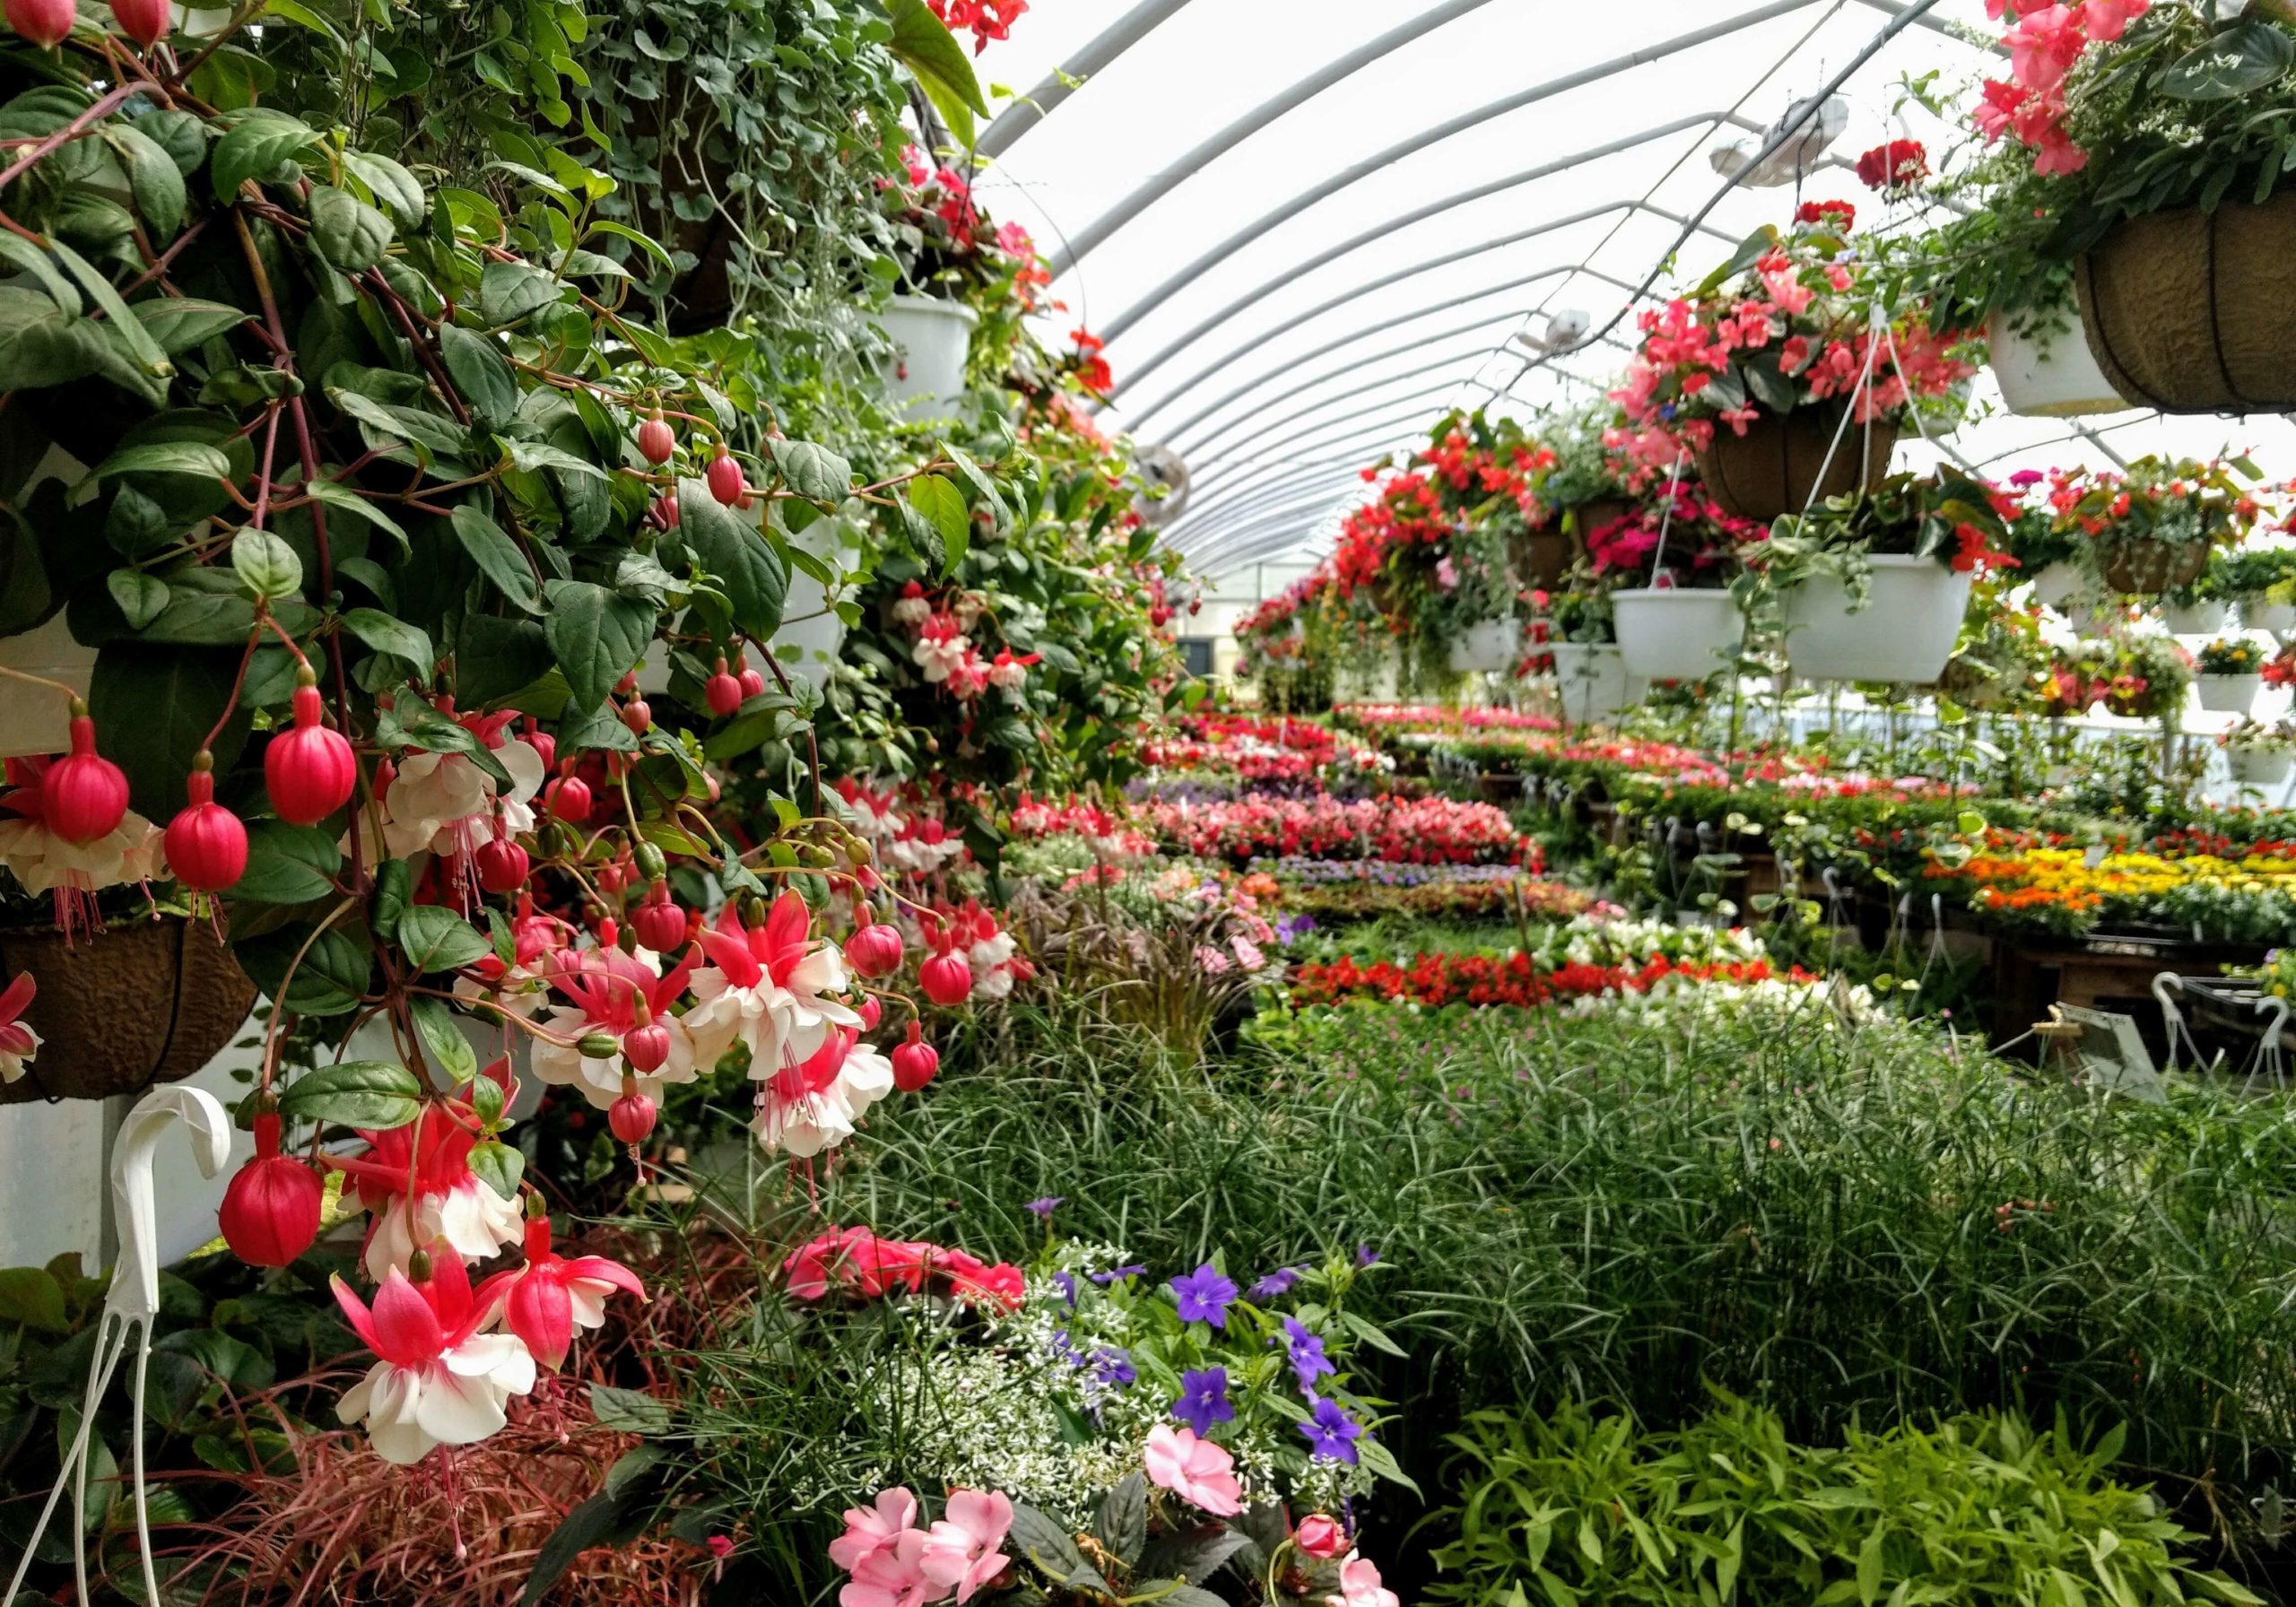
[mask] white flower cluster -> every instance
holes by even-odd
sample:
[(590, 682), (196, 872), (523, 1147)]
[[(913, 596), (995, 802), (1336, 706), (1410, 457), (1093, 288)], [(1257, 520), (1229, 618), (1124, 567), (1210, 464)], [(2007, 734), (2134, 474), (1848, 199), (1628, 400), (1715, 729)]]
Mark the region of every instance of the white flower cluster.
[(1591, 914), (1576, 916), (1539, 934), (1531, 951), (1535, 960), (1548, 969), (1568, 964), (1608, 966), (1640, 963), (1658, 954), (1681, 964), (1744, 963), (1767, 958), (1767, 948), (1760, 937), (1742, 928), (1719, 929), (1678, 925), (1660, 920), (1622, 918)]

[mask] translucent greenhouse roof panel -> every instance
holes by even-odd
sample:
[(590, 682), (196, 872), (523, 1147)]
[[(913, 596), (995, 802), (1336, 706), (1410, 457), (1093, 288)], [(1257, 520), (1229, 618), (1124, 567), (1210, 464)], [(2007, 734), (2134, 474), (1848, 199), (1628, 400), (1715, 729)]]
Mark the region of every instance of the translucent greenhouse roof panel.
[[(1361, 492), (1359, 466), (1414, 440), (1454, 405), (1511, 412), (1587, 396), (1611, 383), (1631, 347), (1635, 296), (1689, 232), (1655, 294), (1701, 276), (1748, 233), (1810, 198), (1852, 198), (1867, 227), (1918, 228), (1918, 206), (1868, 194), (1848, 170), (1857, 153), (1891, 137), (1919, 139), (1940, 152), (1970, 136), (1906, 96), (1904, 83), (1931, 74), (1949, 102), (1994, 65), (1982, 0), (1652, 0), (1622, 14), (1526, 0), (1440, 0), (1405, 12), (1361, 0), (1037, 0), (1010, 39), (982, 59), (985, 75), (1015, 90), (1057, 84), (1048, 110), (1004, 121), (979, 189), (991, 210), (1028, 225), (1057, 269), (1051, 341), (1085, 326), (1105, 339), (1118, 385), (1107, 422), (1181, 453), (1194, 485), (1173, 539), (1202, 561), (1273, 557), (1318, 545)], [(1722, 192), (1717, 147), (1755, 149), (1788, 108), (1853, 66), (1815, 171)], [(2135, 413), (2094, 421), (2120, 454), (2256, 444), (2286, 473), (2289, 429), (2281, 420), (2161, 421)], [(1996, 418), (1968, 424), (1942, 449), (1973, 464), (2037, 451), (2051, 461), (2097, 460), (2105, 451), (2051, 421)], [(1558, 313), (1580, 314), (1601, 338), (1556, 357), (1525, 347)]]

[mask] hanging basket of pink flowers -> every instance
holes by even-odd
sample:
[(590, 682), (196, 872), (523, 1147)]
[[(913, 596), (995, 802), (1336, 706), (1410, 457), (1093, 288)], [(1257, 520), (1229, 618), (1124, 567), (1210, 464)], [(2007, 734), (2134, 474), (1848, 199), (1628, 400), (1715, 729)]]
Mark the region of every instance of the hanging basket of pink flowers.
[(2296, 111), (2296, 23), (2282, 7), (2254, 4), (2232, 19), (2232, 8), (2174, 0), (2083, 0), (2047, 5), (2015, 0), (2007, 6), (2009, 76), (1987, 84), (1973, 119), (1990, 140), (2008, 138), (2031, 163), (1995, 208), (2057, 221), (2042, 248), (2058, 262), (2072, 261), (2085, 339), (2112, 386), (2131, 401), (2176, 413), (2282, 411), (2296, 406), (2296, 331), (2277, 313), (2296, 289), (2296, 195), (2285, 187), (2287, 118)]
[(1804, 510), (1818, 500), (1858, 492), (1882, 479), (1911, 408), (1944, 400), (1975, 371), (1957, 344), (1933, 334), (1920, 312), (1880, 308), (1860, 291), (1860, 264), (1847, 235), (1855, 213), (1847, 202), (1805, 204), (1788, 233), (1767, 227), (1747, 239), (1732, 259), (1686, 295), (1641, 314), (1642, 345), (1614, 396), (1627, 417), (1617, 440), (1654, 480), (1689, 460), (1724, 512), (1763, 522)]

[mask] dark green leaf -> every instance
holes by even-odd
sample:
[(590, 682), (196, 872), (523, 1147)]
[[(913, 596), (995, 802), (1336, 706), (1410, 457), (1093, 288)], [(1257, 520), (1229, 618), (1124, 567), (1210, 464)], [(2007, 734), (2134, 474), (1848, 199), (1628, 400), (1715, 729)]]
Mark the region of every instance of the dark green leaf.
[(648, 1436), (665, 1434), (671, 1426), (673, 1414), (668, 1403), (640, 1392), (593, 1383), (588, 1391), (593, 1415), (600, 1425), (619, 1431)]
[(1012, 517), (1009, 508), (993, 481), (968, 454), (954, 446), (944, 443), (943, 448), (963, 477), (970, 483), (992, 512), (995, 528), (1001, 533), (1010, 525)]
[(540, 613), (542, 609), (534, 573), (515, 542), (479, 508), (466, 504), (454, 508), (451, 522), (456, 536), (480, 569), (509, 601), (529, 613)]
[(235, 899), (276, 905), (300, 905), (325, 898), (335, 890), (331, 880), (341, 867), (341, 856), (332, 838), (316, 828), (299, 827), (277, 821), (266, 821), (249, 827), (248, 868), (230, 891)]
[(61, 1288), (53, 1274), (37, 1266), (0, 1268), (0, 1324), (12, 1324), (55, 1333), (67, 1333), (70, 1327)]
[(340, 482), (323, 479), (312, 482), (302, 489), (314, 500), (383, 531), (396, 540), (403, 557), (411, 555), (412, 546), (406, 532), (378, 505)]
[(330, 265), (345, 274), (360, 274), (381, 262), (395, 233), (389, 219), (347, 191), (326, 185), (314, 185), (309, 195), (310, 242)]
[(170, 152), (130, 123), (118, 123), (106, 129), (106, 139), (118, 154), (126, 171), (135, 207), (153, 233), (155, 246), (173, 239), (182, 223), (187, 199), (184, 176)]
[(274, 111), (258, 109), (247, 112), (217, 143), (210, 159), (210, 170), (217, 198), (228, 203), (235, 198), (243, 182), (251, 179), (265, 181), (284, 164), (310, 147), (317, 138), (317, 133), (299, 120)]
[(535, 1607), (575, 1563), (582, 1551), (604, 1542), (627, 1520), (627, 1493), (620, 1495), (602, 1490), (574, 1507), (541, 1546), (519, 1600), (520, 1607)]
[(525, 264), (490, 261), (482, 273), (478, 308), (490, 326), (500, 326), (516, 324), (559, 300), (564, 288), (547, 274)]
[(476, 1055), (457, 1024), (457, 1018), (445, 1001), (422, 996), (413, 1001), (411, 1011), (417, 1034), (430, 1062), (456, 1084), (469, 1082), (477, 1073)]
[(371, 907), (371, 926), (377, 936), (386, 941), (395, 940), (398, 923), (411, 900), (412, 870), (406, 860), (392, 859), (386, 861), (377, 869)]
[(715, 500), (700, 480), (685, 479), (679, 482), (680, 534), (702, 568), (718, 580), (732, 607), (735, 624), (759, 640), (770, 639), (780, 626), (790, 576), (784, 553), (761, 530)]
[(1124, 1476), (1103, 1498), (1093, 1522), (1092, 1532), (1103, 1548), (1128, 1567), (1138, 1560), (1146, 1539), (1147, 1500), (1145, 1478), (1135, 1471)]
[[(256, 597), (268, 601), (294, 595), (300, 591), (303, 578), (301, 563), (291, 546), (277, 535), (251, 527), (243, 527), (233, 539), (230, 551), (231, 565), (244, 585)], [(170, 449), (181, 449), (182, 444), (176, 444)], [(156, 447), (135, 450), (161, 450)]]
[(172, 355), (197, 345), (248, 320), (249, 315), (243, 310), (215, 302), (186, 298), (156, 297), (131, 303), (131, 309), (163, 352)]
[(546, 638), (577, 707), (594, 708), (604, 702), (612, 688), (638, 664), (650, 638), (658, 612), (649, 605), (626, 598), (590, 582), (552, 579), (545, 588), (550, 608), (544, 622)]
[(166, 606), (170, 597), (167, 586), (154, 577), (131, 569), (117, 569), (107, 577), (108, 590), (131, 629), (140, 629), (151, 622)]
[(2296, 59), (2296, 41), (2269, 22), (2257, 19), (2219, 32), (2170, 65), (2154, 83), (2159, 93), (2173, 99), (2195, 101), (2228, 100), (2245, 95), (2281, 77)]
[(445, 367), (478, 421), (491, 430), (504, 428), (517, 413), (519, 397), (517, 378), (495, 340), (452, 324), (444, 324), (438, 332)]
[(427, 634), (419, 628), (373, 608), (360, 607), (349, 610), (341, 616), (342, 624), (371, 648), (395, 656), (413, 665), (426, 680), (438, 656)]
[(370, 189), (376, 204), (396, 217), (402, 224), (416, 224), (426, 217), (426, 207), (421, 185), (405, 167), (390, 158), (370, 152), (353, 151), (345, 152), (344, 163), (349, 171)]
[(404, 909), (396, 925), (397, 946), (419, 974), (451, 970), (475, 961), (491, 951), (489, 941), (462, 917), (438, 905), (413, 905)]
[[(833, 505), (841, 501), (850, 493), (852, 476), (850, 466), (842, 456), (817, 444), (787, 439), (773, 439), (766, 443), (772, 460), (793, 492), (810, 500)], [(682, 511), (685, 504), (682, 496), (680, 504)]]
[(105, 358), (101, 334), (91, 321), (65, 313), (49, 296), (21, 284), (0, 284), (0, 391), (39, 388), (65, 384), (95, 372)]
[(92, 473), (98, 481), (126, 473), (167, 473), (213, 479), (230, 478), (230, 459), (215, 446), (187, 440), (161, 440), (124, 447), (107, 456)]
[(473, 707), (488, 704), (528, 687), (552, 667), (552, 656), (543, 628), (534, 621), (465, 612), (457, 641), (455, 671), (457, 694)]
[(279, 1110), (285, 1116), (377, 1131), (388, 1131), (412, 1124), (419, 1111), (424, 1087), (413, 1073), (401, 1066), (378, 1061), (352, 1061), (317, 1068), (298, 1077), (279, 1097)]
[(920, 0), (885, 0), (894, 33), (888, 48), (909, 68), (941, 115), (959, 144), (970, 147), (973, 143), (973, 115), (988, 111), (970, 58), (945, 24)]

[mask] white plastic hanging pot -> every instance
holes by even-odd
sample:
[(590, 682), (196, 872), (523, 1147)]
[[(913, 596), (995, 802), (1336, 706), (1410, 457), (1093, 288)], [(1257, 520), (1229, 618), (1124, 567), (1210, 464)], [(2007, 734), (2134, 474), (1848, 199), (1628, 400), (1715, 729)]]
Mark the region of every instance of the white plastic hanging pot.
[(2286, 782), (2296, 757), (2288, 751), (2232, 745), (2225, 750), (2228, 770), (2231, 780), (2241, 786), (2274, 786)]
[(950, 416), (964, 391), (964, 378), (972, 332), (978, 320), (978, 314), (960, 302), (899, 294), (878, 316), (878, 324), (900, 350), (884, 372), (885, 395), (897, 409), (911, 420)]
[(2276, 636), (2285, 636), (2296, 630), (2296, 604), (2266, 603), (2261, 599), (2249, 599), (2241, 604), (2241, 617), (2244, 624), (2249, 628), (2271, 631)]
[(1786, 601), (1787, 652), (1796, 673), (1815, 680), (1926, 683), (1937, 678), (1951, 657), (1968, 604), (1972, 577), (1950, 570), (1927, 556), (1875, 555), (1866, 560), (1871, 569), (1869, 605), (1853, 613), (1848, 587), (1832, 577), (1813, 577), (1792, 589)]
[(1674, 588), (1634, 588), (1613, 594), (1614, 630), (1628, 674), (1655, 680), (1703, 680), (1735, 659), (1744, 634), (1744, 619), (1729, 591)]
[(2262, 684), (2261, 675), (2255, 673), (2228, 674), (2204, 674), (2196, 677), (2199, 705), (2203, 710), (2214, 713), (2245, 714), (2249, 710)]
[(2163, 607), (2163, 615), (2170, 632), (2179, 635), (2214, 635), (2223, 628), (2228, 612), (2227, 605), (2220, 601), (2210, 601), (2187, 605), (2168, 605)]
[(2062, 610), (2085, 589), (2085, 579), (2079, 569), (2062, 560), (2057, 560), (2044, 567), (2032, 579), (2036, 599), (2045, 606)]
[(1641, 701), (1644, 688), (1627, 673), (1620, 647), (1613, 644), (1553, 643), (1551, 647), (1563, 717), (1572, 724), (1585, 724), (1609, 718)]
[(1511, 618), (1484, 621), (1470, 629), (1448, 651), (1448, 667), (1456, 673), (1502, 672), (1512, 668), (1520, 656), (1520, 626), (1517, 620)]
[[(59, 753), (69, 746), (68, 708), (61, 695), (10, 681), (0, 693), (0, 756), (15, 757)], [(98, 650), (82, 645), (70, 635), (61, 612), (32, 630), (0, 638), (0, 665), (69, 684), (84, 698), (89, 687)]]
[[(787, 668), (798, 670), (818, 683), (821, 667), (838, 659), (846, 633), (844, 622), (829, 605), (826, 591), (821, 582), (793, 563), (790, 569), (782, 624), (770, 641), (775, 656)], [(849, 526), (839, 517), (818, 518), (795, 535), (782, 532), (787, 543), (841, 574), (848, 570), (858, 548)]]
[(2047, 343), (2017, 333), (1998, 312), (1988, 322), (1987, 334), (1992, 366), (2008, 412), (2025, 416), (2067, 417), (2128, 411), (2132, 404), (2115, 391), (2095, 359), (2076, 320), (2053, 335)]

